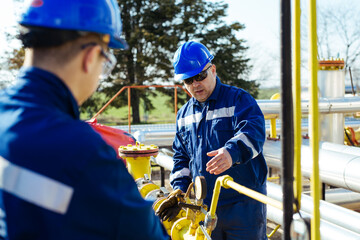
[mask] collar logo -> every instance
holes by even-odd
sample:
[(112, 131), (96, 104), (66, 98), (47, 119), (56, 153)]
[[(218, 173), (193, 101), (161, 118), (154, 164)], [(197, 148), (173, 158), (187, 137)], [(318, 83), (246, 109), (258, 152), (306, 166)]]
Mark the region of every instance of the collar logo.
[(41, 7), (43, 5), (43, 1), (41, 0), (33, 0), (31, 4), (32, 7)]

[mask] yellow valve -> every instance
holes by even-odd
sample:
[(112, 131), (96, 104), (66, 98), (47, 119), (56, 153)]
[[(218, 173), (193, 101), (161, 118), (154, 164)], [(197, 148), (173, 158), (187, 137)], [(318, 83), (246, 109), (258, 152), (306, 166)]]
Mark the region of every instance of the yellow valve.
[(126, 160), (128, 170), (135, 180), (141, 178), (142, 179), (146, 173), (150, 178), (151, 174), (150, 156), (156, 157), (158, 154), (158, 147), (152, 144), (150, 145), (146, 145), (136, 142), (135, 146), (129, 144), (126, 146), (119, 146), (119, 156)]
[(195, 236), (191, 236), (188, 232), (191, 221), (185, 217), (186, 218), (181, 218), (176, 221), (173, 225), (171, 229), (171, 236), (172, 240), (188, 240), (193, 239), (195, 240)]
[(139, 189), (141, 196), (145, 198), (146, 195), (150, 192), (157, 189), (160, 189), (160, 187), (153, 183), (150, 183), (146, 184), (140, 187), (142, 188)]
[[(180, 211), (176, 217), (173, 220), (169, 221), (167, 220), (162, 222), (168, 234), (171, 235), (171, 230), (175, 222), (181, 218), (185, 218), (186, 216), (186, 212), (184, 210), (180, 210)], [(166, 198), (166, 197), (158, 199), (154, 202), (153, 207), (154, 211), (156, 212), (160, 205)]]
[(127, 163), (127, 167), (129, 172), (133, 177), (135, 180), (139, 178), (143, 178), (144, 176), (144, 174), (147, 174), (149, 176), (151, 176), (151, 170), (150, 161), (150, 157), (135, 157), (137, 158), (129, 157), (125, 157), (125, 159)]

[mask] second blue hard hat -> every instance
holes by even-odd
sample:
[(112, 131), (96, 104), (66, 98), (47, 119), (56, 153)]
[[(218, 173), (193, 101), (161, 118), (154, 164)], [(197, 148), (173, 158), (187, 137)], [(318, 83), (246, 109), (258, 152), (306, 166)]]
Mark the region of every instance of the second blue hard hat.
[(200, 43), (193, 41), (188, 41), (181, 45), (177, 50), (174, 56), (173, 63), (174, 68), (175, 72), (175, 76), (174, 77), (176, 81), (183, 80), (194, 76), (200, 73), (203, 69), (214, 57), (204, 45)]
[(116, 0), (32, 0), (29, 5), (21, 16), (19, 23), (27, 27), (41, 27), (58, 29), (91, 32), (102, 34), (109, 34), (110, 38), (109, 47), (114, 48), (127, 48), (127, 44), (125, 40), (120, 37), (122, 30), (122, 23), (120, 17), (120, 10)]

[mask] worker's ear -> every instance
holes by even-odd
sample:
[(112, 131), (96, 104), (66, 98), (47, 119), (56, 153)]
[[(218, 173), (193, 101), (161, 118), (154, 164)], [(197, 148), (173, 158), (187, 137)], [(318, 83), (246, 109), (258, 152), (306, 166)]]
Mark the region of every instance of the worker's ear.
[(101, 47), (98, 45), (94, 45), (96, 46), (93, 46), (86, 48), (83, 56), (83, 60), (82, 62), (83, 66), (83, 70), (87, 73), (88, 73), (98, 64), (99, 58), (99, 52), (101, 51)]

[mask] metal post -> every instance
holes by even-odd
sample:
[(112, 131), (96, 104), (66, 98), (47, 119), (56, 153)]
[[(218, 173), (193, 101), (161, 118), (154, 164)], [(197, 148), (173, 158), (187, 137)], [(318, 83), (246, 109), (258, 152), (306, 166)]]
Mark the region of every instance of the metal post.
[(296, 199), (295, 203), (297, 208), (296, 210), (299, 211), (301, 207), (302, 180), (301, 165), (301, 146), (302, 142), (301, 121), (302, 114), (301, 107), (301, 56), (300, 33), (300, 23), (301, 13), (300, 4), (300, 0), (294, 0), (294, 11), (293, 38), (294, 60), (293, 76), (294, 86), (293, 92), (295, 97), (294, 106), (295, 111), (294, 112), (294, 162), (294, 175), (295, 179), (294, 186), (294, 198)]
[(132, 88), (128, 87), (128, 123), (129, 131), (127, 132), (131, 133), (131, 89)]
[(282, 124), (281, 130), (282, 146), (282, 186), (284, 194), (283, 209), (284, 209), (283, 213), (283, 231), (284, 229), (283, 239), (290, 240), (290, 228), (293, 212), (293, 166), (294, 149), (293, 126), (293, 107), (292, 92), (291, 49), (291, 0), (281, 0), (281, 94), (282, 112), (281, 116)]
[(174, 108), (175, 112), (174, 110), (175, 114), (175, 121), (176, 123), (177, 109), (177, 86), (175, 86), (174, 89), (174, 103), (175, 107), (174, 105), (175, 110)]

